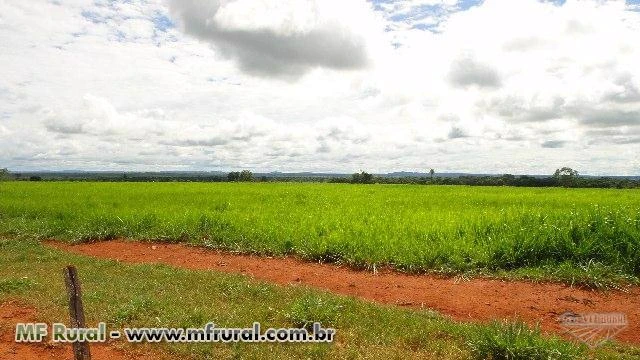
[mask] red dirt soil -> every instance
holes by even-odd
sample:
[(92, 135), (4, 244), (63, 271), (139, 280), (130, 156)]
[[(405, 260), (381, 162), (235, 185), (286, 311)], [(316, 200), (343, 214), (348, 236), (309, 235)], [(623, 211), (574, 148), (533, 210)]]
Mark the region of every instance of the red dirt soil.
[[(63, 359), (72, 359), (73, 355), (71, 345), (67, 344), (45, 342), (41, 343), (15, 343), (15, 327), (17, 322), (43, 322), (38, 320), (36, 310), (30, 307), (22, 305), (14, 301), (8, 301), (0, 304), (0, 359), (7, 360), (21, 360), (44, 359), (58, 360)], [(127, 352), (106, 344), (90, 344), (90, 350), (92, 359), (100, 360), (151, 359), (157, 359), (159, 356), (144, 355), (139, 353)]]
[(380, 303), (415, 308), (430, 308), (459, 321), (486, 321), (494, 319), (520, 319), (530, 324), (539, 323), (544, 331), (563, 333), (557, 321), (559, 315), (570, 310), (576, 313), (609, 312), (620, 312), (627, 315), (629, 326), (616, 336), (615, 340), (640, 345), (640, 288), (634, 287), (625, 292), (619, 291), (600, 291), (579, 289), (556, 283), (540, 283), (486, 279), (474, 279), (466, 281), (423, 275), (411, 275), (385, 270), (374, 273), (354, 270), (334, 265), (304, 262), (293, 258), (270, 258), (231, 254), (178, 244), (158, 244), (115, 240), (102, 242), (73, 245), (57, 242), (46, 242), (49, 246), (75, 253), (101, 258), (113, 259), (129, 263), (161, 263), (189, 269), (209, 269), (222, 272), (246, 274), (254, 278), (282, 285), (301, 284), (328, 290), (334, 293), (357, 297)]

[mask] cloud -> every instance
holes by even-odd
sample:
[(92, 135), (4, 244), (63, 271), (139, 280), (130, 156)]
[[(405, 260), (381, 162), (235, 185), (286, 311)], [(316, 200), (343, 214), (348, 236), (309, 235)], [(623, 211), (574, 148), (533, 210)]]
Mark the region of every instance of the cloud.
[(324, 119), (306, 130), (305, 132), (314, 136), (317, 144), (316, 153), (330, 154), (356, 152), (362, 151), (361, 149), (366, 148), (368, 144), (372, 139), (370, 134), (366, 127), (362, 124), (351, 118), (344, 116)]
[(158, 136), (175, 131), (181, 126), (177, 123), (166, 120), (164, 112), (160, 109), (142, 109), (135, 111), (119, 111), (109, 99), (89, 94), (85, 94), (80, 102), (80, 106), (74, 110), (57, 107), (47, 108), (40, 112), (46, 119), (43, 124), (46, 131), (62, 135), (81, 135), (96, 138), (100, 140), (111, 141), (125, 138), (138, 139), (150, 139), (154, 136)]
[(548, 140), (541, 143), (541, 147), (546, 148), (563, 148), (566, 143), (566, 141), (558, 140)]
[(629, 103), (640, 102), (640, 91), (638, 87), (635, 83), (633, 77), (630, 73), (626, 73), (617, 77), (614, 82), (615, 88), (611, 90), (605, 94), (604, 99), (618, 103)]
[(200, 139), (190, 139), (170, 141), (160, 141), (161, 144), (177, 146), (184, 146), (191, 147), (189, 146), (205, 147), (209, 147), (228, 144), (230, 139), (226, 139), (218, 137), (210, 137), (212, 138)]
[(580, 109), (576, 111), (581, 123), (589, 126), (608, 127), (615, 127), (627, 125), (640, 126), (640, 110), (627, 111), (616, 109)]
[(209, 41), (226, 56), (236, 60), (241, 69), (249, 73), (266, 76), (298, 77), (316, 66), (340, 70), (363, 69), (369, 62), (366, 36), (362, 31), (372, 26), (372, 17), (367, 4), (355, 2), (342, 2), (335, 0), (284, 0), (276, 2), (265, 0), (239, 0), (229, 1), (207, 0), (170, 0), (171, 12), (181, 23), (185, 32), (202, 40)]
[(52, 120), (46, 123), (46, 129), (51, 132), (63, 134), (80, 134), (85, 133), (83, 129), (82, 124), (76, 123), (67, 123), (59, 122), (55, 120)]
[(212, 147), (236, 143), (247, 143), (251, 146), (255, 145), (262, 138), (269, 136), (274, 136), (282, 131), (278, 124), (267, 118), (248, 112), (242, 112), (234, 120), (221, 119), (206, 125), (183, 125), (175, 124), (172, 126), (175, 130), (170, 133), (165, 133), (161, 143), (167, 145), (189, 147)]
[(468, 136), (466, 132), (463, 128), (456, 126), (452, 126), (448, 134), (448, 139), (453, 139), (464, 138)]
[(478, 106), (481, 111), (497, 115), (509, 121), (516, 122), (543, 122), (558, 119), (576, 120), (580, 124), (587, 127), (608, 127), (631, 126), (640, 126), (640, 108), (621, 107), (616, 105), (611, 106), (601, 103), (595, 103), (585, 98), (576, 98), (568, 101), (560, 97), (551, 97), (537, 96), (527, 99), (522, 96), (509, 95), (494, 98), (487, 103), (479, 103)]
[(344, 116), (342, 117), (328, 118), (318, 123), (315, 127), (314, 132), (318, 134), (317, 139), (321, 141), (349, 142), (355, 144), (359, 144), (367, 142), (371, 137), (364, 126), (353, 119)]
[(610, 128), (601, 128), (593, 130), (589, 130), (585, 132), (585, 136), (588, 140), (590, 144), (606, 145), (611, 143), (616, 144), (627, 145), (640, 144), (640, 127), (630, 127), (614, 128), (608, 127)]
[(480, 62), (469, 56), (464, 56), (464, 57), (457, 59), (452, 63), (448, 78), (452, 85), (458, 87), (465, 87), (473, 85), (484, 88), (496, 88), (500, 87), (501, 83), (500, 77), (496, 69), (489, 65)]
[[(640, 131), (639, 66), (640, 15), (619, 1), (569, 0), (563, 2), (495, 0), (474, 1), (436, 0), (367, 1), (309, 0), (286, 1), (126, 0), (100, 1), (71, 0), (36, 2), (0, 2), (0, 67), (4, 70), (0, 94), (0, 162), (16, 169), (215, 170), (250, 168), (259, 171), (366, 171), (420, 170), (528, 173), (551, 173), (546, 164), (577, 164), (582, 173), (640, 174)], [(562, 151), (531, 151), (532, 146), (561, 146)]]
[(510, 121), (519, 122), (537, 122), (550, 120), (560, 118), (564, 116), (566, 111), (564, 107), (566, 101), (562, 97), (556, 96), (538, 96), (537, 94), (528, 99), (523, 96), (509, 94), (505, 95), (501, 94), (488, 100), (483, 100), (477, 106), (483, 111), (498, 115)]

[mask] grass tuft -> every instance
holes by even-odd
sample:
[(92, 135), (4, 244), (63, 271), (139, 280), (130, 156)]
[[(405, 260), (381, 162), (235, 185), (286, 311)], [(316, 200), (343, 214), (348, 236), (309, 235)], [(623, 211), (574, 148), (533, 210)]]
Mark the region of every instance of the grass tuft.
[(476, 332), (472, 334), (468, 342), (473, 358), (479, 360), (483, 359), (496, 360), (561, 360), (580, 359), (584, 355), (582, 349), (571, 343), (555, 338), (542, 337), (539, 328), (530, 328), (524, 322), (494, 322), (490, 325), (478, 328)]
[(305, 328), (312, 331), (313, 322), (320, 322), (324, 328), (336, 326), (336, 322), (340, 317), (343, 305), (329, 298), (315, 295), (309, 295), (299, 299), (294, 302), (286, 316), (294, 327)]

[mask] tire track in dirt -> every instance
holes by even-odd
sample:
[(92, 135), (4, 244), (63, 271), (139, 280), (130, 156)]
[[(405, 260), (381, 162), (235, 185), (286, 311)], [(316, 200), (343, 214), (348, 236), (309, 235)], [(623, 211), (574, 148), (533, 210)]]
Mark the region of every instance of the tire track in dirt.
[(282, 285), (302, 284), (344, 295), (353, 296), (380, 303), (413, 308), (430, 308), (459, 321), (488, 321), (494, 319), (521, 319), (532, 325), (539, 322), (543, 330), (558, 333), (563, 333), (557, 321), (559, 315), (568, 311), (579, 313), (606, 312), (619, 312), (627, 314), (629, 326), (616, 336), (616, 340), (640, 345), (640, 288), (634, 287), (627, 292), (586, 290), (555, 283), (540, 283), (486, 279), (474, 279), (458, 282), (450, 278), (442, 278), (426, 275), (411, 275), (385, 270), (374, 273), (354, 270), (330, 264), (311, 263), (292, 258), (275, 258), (233, 254), (184, 245), (114, 240), (110, 241), (73, 245), (53, 241), (45, 242), (49, 246), (74, 253), (116, 260), (129, 263), (160, 263), (190, 269), (208, 269), (231, 273), (242, 273), (258, 279)]

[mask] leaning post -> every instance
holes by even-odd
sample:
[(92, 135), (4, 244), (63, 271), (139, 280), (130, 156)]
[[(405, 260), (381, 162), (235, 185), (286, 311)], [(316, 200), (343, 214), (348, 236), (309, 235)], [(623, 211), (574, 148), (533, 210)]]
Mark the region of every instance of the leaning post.
[[(63, 270), (68, 297), (69, 303), (69, 310), (71, 327), (76, 328), (85, 328), (85, 319), (81, 295), (81, 291), (80, 282), (78, 277), (77, 270), (74, 265), (68, 265)], [(72, 343), (73, 346), (74, 360), (90, 360), (91, 358), (88, 341), (77, 341)]]

